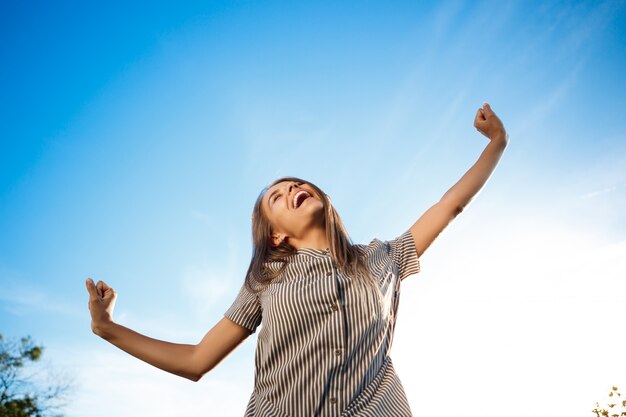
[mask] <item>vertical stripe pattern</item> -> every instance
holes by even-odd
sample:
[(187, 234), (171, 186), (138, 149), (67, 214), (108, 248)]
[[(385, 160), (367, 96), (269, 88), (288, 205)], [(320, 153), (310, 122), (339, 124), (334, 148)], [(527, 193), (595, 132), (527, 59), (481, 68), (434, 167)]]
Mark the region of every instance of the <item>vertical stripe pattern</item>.
[[(383, 299), (374, 288), (362, 285), (353, 278), (337, 270), (327, 250), (305, 248), (298, 250), (283, 273), (257, 295), (242, 286), (234, 302), (224, 314), (229, 319), (254, 332), (261, 325), (257, 338), (255, 384), (244, 417), (336, 417), (387, 416), (408, 417), (412, 415), (403, 387), (395, 372), (389, 353), (392, 343), (400, 292), (400, 284), (403, 279), (420, 271), (420, 266), (411, 232), (407, 231), (395, 239), (388, 241), (373, 240), (367, 245), (360, 245), (364, 251), (367, 268), (376, 278)], [(268, 264), (270, 268), (279, 266)]]

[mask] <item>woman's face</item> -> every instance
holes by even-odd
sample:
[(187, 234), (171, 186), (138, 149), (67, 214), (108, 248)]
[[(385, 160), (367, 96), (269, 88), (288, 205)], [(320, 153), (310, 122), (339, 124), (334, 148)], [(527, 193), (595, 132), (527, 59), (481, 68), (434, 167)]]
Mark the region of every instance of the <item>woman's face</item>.
[(283, 237), (302, 239), (313, 228), (323, 227), (324, 211), (323, 201), (310, 185), (304, 182), (282, 181), (270, 187), (263, 197), (262, 206), (263, 211), (270, 223), (272, 230), (272, 240), (274, 245), (278, 245)]

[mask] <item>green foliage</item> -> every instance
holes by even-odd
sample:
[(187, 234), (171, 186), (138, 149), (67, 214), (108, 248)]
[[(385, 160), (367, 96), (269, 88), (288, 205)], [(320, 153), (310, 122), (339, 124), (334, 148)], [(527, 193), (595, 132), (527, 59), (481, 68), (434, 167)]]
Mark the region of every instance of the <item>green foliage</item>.
[(596, 414), (597, 417), (621, 417), (626, 416), (626, 399), (622, 399), (621, 395), (618, 391), (618, 387), (614, 386), (608, 395), (611, 398), (606, 406), (608, 409), (600, 406), (598, 402), (596, 402), (596, 408), (591, 411)]
[(36, 399), (29, 396), (19, 399), (12, 399), (0, 405), (0, 416), (5, 417), (40, 417), (42, 416), (36, 402)]
[(21, 338), (19, 342), (7, 340), (0, 333), (0, 417), (60, 417), (60, 414), (52, 414), (59, 406), (59, 402), (70, 387), (70, 383), (55, 383), (50, 386), (42, 387), (35, 383), (32, 375), (26, 375), (24, 371), (42, 358), (44, 347), (36, 344), (30, 336)]

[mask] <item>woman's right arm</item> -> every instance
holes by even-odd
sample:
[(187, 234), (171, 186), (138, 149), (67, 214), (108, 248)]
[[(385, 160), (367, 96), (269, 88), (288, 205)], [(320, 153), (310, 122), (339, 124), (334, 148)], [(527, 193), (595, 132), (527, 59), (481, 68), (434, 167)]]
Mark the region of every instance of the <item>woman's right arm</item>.
[(116, 323), (111, 320), (117, 293), (102, 280), (95, 285), (91, 279), (87, 279), (86, 284), (90, 298), (88, 303), (92, 319), (91, 327), (94, 333), (126, 352), (139, 359), (163, 370), (197, 382), (201, 377), (215, 367), (251, 334), (249, 330), (224, 317), (209, 331), (198, 345), (172, 343), (148, 337)]

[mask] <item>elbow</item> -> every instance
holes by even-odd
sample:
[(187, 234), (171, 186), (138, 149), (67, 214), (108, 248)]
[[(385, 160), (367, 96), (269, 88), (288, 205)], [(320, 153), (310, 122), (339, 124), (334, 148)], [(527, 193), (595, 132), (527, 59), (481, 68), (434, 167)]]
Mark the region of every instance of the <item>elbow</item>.
[(456, 217), (461, 214), (470, 201), (461, 201), (458, 199), (453, 199), (449, 197), (445, 196), (439, 201), (438, 205), (444, 207), (444, 210), (450, 218), (450, 221)]
[(465, 207), (467, 207), (467, 203), (465, 204), (454, 202), (455, 203), (449, 202), (446, 203), (447, 208), (446, 210), (449, 217), (450, 217), (450, 222), (464, 211)]
[(450, 201), (448, 206), (451, 213), (453, 217), (455, 217), (462, 213), (472, 200), (472, 198), (468, 198), (470, 199), (466, 199), (454, 201)]
[(194, 366), (189, 366), (185, 367), (179, 374), (181, 376), (193, 382), (198, 382), (203, 376), (206, 372), (207, 371), (203, 371), (201, 368)]
[(185, 378), (190, 380), (193, 382), (198, 382), (203, 376), (203, 374), (196, 373), (193, 373), (185, 375)]
[(200, 380), (215, 367), (213, 366), (199, 370), (195, 370), (192, 372), (187, 373), (186, 378), (194, 382), (198, 382)]

